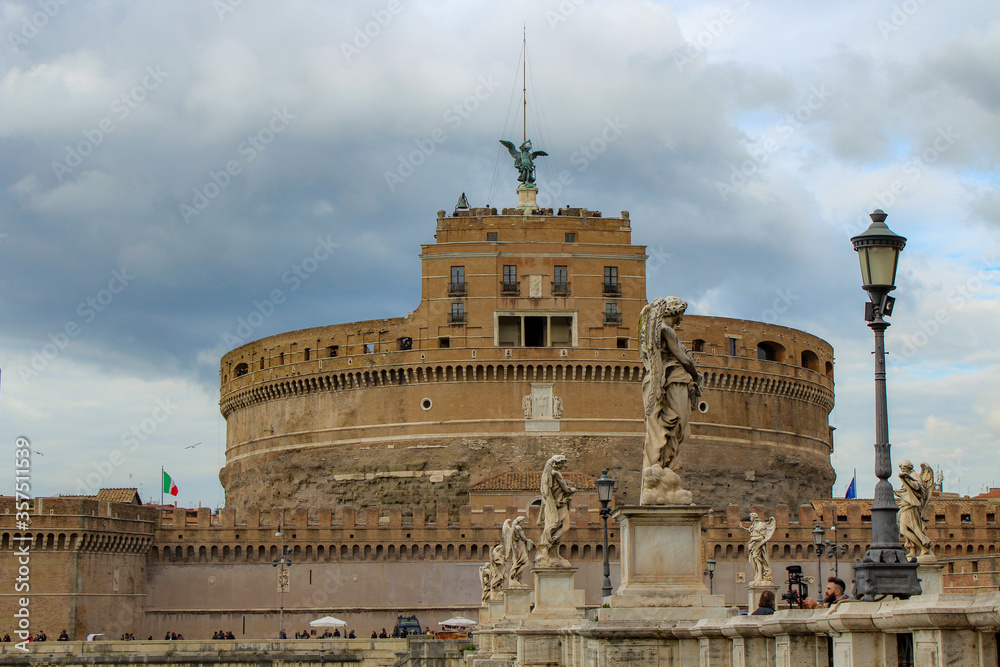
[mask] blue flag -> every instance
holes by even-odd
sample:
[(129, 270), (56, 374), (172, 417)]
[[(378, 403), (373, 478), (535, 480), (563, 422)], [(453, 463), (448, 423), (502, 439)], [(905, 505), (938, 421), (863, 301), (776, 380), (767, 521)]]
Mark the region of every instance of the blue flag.
[(845, 495), (845, 499), (856, 499), (856, 471), (847, 490)]

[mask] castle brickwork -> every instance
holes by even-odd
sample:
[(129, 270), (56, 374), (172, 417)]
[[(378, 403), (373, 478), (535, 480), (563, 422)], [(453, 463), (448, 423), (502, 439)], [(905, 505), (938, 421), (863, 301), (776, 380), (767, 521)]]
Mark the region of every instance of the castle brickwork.
[[(475, 209), (437, 214), (436, 242), (422, 246), (421, 303), (406, 317), (333, 325), (275, 335), (245, 344), (222, 357), (220, 408), (227, 421), (227, 460), (220, 474), (229, 508), (290, 504), (317, 506), (339, 503), (457, 508), (467, 502), (469, 487), (500, 473), (539, 470), (551, 454), (564, 453), (576, 469), (598, 472), (606, 466), (622, 482), (618, 492), (624, 502), (638, 498), (638, 470), (643, 432), (636, 323), (645, 301), (645, 246), (632, 245), (629, 215), (609, 217), (593, 211), (568, 208), (525, 215), (518, 209)], [(699, 502), (722, 507), (734, 501), (797, 504), (830, 494), (833, 479), (829, 414), (833, 406), (833, 350), (827, 342), (801, 331), (762, 322), (688, 315), (678, 331), (705, 376), (706, 413), (694, 415), (691, 440), (683, 455), (685, 480)]]
[(0, 496), (0, 603), (6, 623), (0, 625), (14, 637), (11, 625), (20, 598), (28, 598), (32, 631), (44, 630), (53, 640), (63, 628), (76, 637), (85, 632), (98, 632), (112, 624), (125, 627), (141, 627), (145, 620), (147, 556), (153, 541), (158, 512), (152, 508), (122, 503), (103, 502), (88, 498), (36, 498), (32, 502), (30, 527), (26, 530), (17, 528), (15, 520), (15, 498)]
[[(289, 590), (283, 598), (286, 629), (297, 630), (322, 614), (344, 615), (357, 631), (391, 627), (397, 615), (415, 613), (426, 625), (456, 614), (475, 616), (479, 607), (478, 567), (499, 539), (502, 520), (525, 514), (524, 507), (481, 504), (485, 500), (524, 493), (516, 489), (477, 490), (477, 507), (437, 508), (372, 507), (235, 509), (163, 509), (76, 498), (38, 498), (32, 511), (30, 559), (31, 628), (53, 635), (64, 627), (78, 640), (90, 632), (151, 634), (158, 639), (171, 630), (192, 638), (207, 638), (218, 629), (231, 630), (240, 637), (274, 637), (280, 602), (273, 562), (284, 543), (293, 551)], [(811, 532), (817, 519), (825, 528), (837, 523), (837, 542), (848, 546), (838, 565), (840, 577), (851, 583), (851, 561), (862, 556), (870, 538), (870, 500), (821, 499), (798, 507), (731, 506), (706, 516), (702, 528), (704, 559), (715, 559), (714, 588), (732, 605), (746, 603), (746, 532), (740, 528), (751, 511), (776, 517), (777, 529), (769, 547), (776, 582), (784, 582), (786, 565), (800, 565), (806, 575), (816, 577), (817, 561)], [(944, 565), (945, 590), (960, 592), (995, 590), (1000, 578), (996, 546), (1000, 541), (999, 504), (995, 500), (935, 497), (928, 508), (934, 551)], [(577, 586), (585, 590), (588, 605), (599, 606), (604, 534), (596, 505), (575, 504), (561, 553), (578, 567)], [(22, 532), (15, 527), (12, 498), (0, 498), (0, 614), (12, 619), (20, 594), (15, 594), (18, 560), (14, 545)], [(618, 584), (618, 530), (611, 522), (609, 552), (613, 583)], [(528, 505), (528, 536), (538, 539), (537, 506)], [(831, 574), (833, 560), (824, 554), (821, 564), (824, 579)]]

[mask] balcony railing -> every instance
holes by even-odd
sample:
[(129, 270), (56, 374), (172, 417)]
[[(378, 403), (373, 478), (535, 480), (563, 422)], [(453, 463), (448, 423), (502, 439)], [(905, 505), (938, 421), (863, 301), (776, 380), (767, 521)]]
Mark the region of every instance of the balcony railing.
[(449, 313), (449, 324), (466, 324), (466, 315), (463, 311), (463, 313)]
[(515, 282), (507, 282), (505, 281), (501, 283), (501, 296), (519, 296), (520, 292), (519, 283)]
[(613, 283), (604, 282), (603, 287), (603, 296), (621, 296), (621, 284), (617, 282)]
[(450, 282), (449, 285), (448, 296), (463, 296), (467, 294), (466, 282)]
[(555, 280), (552, 284), (552, 296), (570, 296), (570, 282), (555, 282)]
[(621, 313), (607, 313), (607, 311), (604, 315), (604, 325), (620, 325), (622, 320), (621, 319)]

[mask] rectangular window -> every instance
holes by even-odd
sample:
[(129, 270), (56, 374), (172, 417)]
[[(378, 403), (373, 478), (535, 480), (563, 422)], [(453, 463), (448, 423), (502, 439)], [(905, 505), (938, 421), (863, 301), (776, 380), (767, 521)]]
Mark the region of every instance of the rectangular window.
[(519, 347), (521, 344), (521, 318), (518, 316), (498, 316), (498, 344), (502, 347)]
[(304, 348), (304, 360), (309, 362), (310, 358), (310, 352), (311, 352), (310, 348)]
[(462, 295), (466, 294), (465, 267), (463, 266), (452, 266), (450, 274), (449, 295)]
[(568, 267), (564, 265), (556, 265), (554, 268), (552, 288), (552, 292), (554, 296), (569, 296)]
[(617, 296), (621, 294), (621, 287), (618, 278), (618, 267), (610, 266), (606, 266), (604, 269), (603, 292), (604, 296)]
[(519, 292), (517, 276), (517, 269), (516, 265), (504, 265), (503, 270), (502, 294), (513, 295), (517, 295)]
[(569, 316), (551, 316), (550, 320), (551, 346), (556, 347), (567, 347), (572, 346), (572, 326), (573, 318)]
[(733, 338), (727, 338), (728, 344), (728, 356), (737, 356), (737, 339)]
[(628, 349), (629, 338), (625, 337), (617, 337), (617, 349)]
[(328, 356), (332, 358), (338, 356), (339, 350), (339, 346), (335, 345), (332, 345), (327, 348), (328, 352)]
[(524, 343), (526, 347), (547, 347), (546, 337), (547, 329), (547, 318), (540, 316), (526, 316), (524, 319)]
[(439, 348), (450, 348), (450, 337), (439, 337)]
[(620, 324), (621, 320), (620, 314), (618, 310), (618, 304), (613, 302), (609, 303), (606, 303), (605, 310), (605, 324)]
[(465, 317), (464, 302), (453, 302), (451, 305), (451, 310), (450, 321), (453, 323), (461, 323), (465, 322)]
[(574, 233), (565, 233), (565, 242), (568, 243), (575, 243), (576, 241), (576, 234)]
[(498, 240), (498, 234), (495, 232), (488, 232), (487, 235), (487, 241), (490, 242), (497, 242)]
[(364, 349), (364, 353), (369, 354), (374, 352), (374, 348), (373, 344), (364, 344), (363, 347)]

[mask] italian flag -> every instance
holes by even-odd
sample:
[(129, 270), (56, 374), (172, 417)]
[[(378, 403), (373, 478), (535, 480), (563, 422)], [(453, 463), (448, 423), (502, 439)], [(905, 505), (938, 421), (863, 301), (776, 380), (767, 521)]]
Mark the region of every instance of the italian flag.
[(163, 478), (163, 492), (174, 496), (178, 495), (179, 490), (176, 484), (169, 474), (164, 471), (162, 472)]

